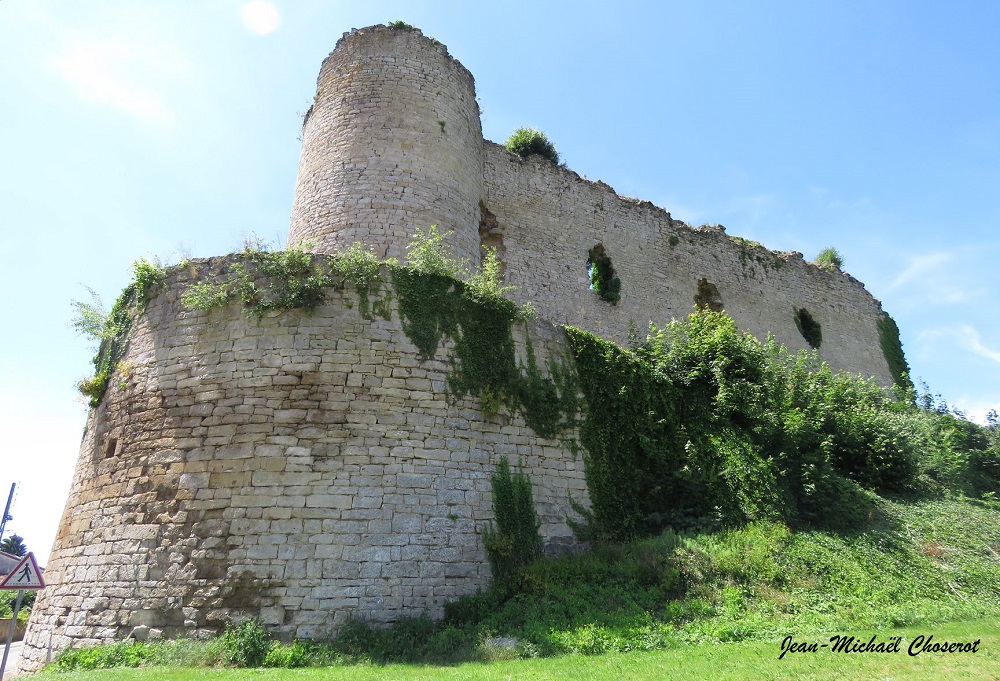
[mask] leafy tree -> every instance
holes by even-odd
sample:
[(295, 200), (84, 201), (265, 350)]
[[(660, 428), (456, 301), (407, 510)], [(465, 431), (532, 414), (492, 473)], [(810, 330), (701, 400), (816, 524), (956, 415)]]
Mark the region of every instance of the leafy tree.
[(21, 557), (27, 554), (27, 548), (23, 541), (23, 538), (16, 534), (13, 534), (1, 542), (0, 543), (0, 552)]

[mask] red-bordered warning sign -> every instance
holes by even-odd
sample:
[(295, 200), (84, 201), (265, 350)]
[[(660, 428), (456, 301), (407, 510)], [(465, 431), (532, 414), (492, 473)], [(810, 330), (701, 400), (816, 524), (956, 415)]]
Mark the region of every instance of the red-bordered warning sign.
[(36, 590), (43, 589), (45, 585), (40, 571), (33, 555), (30, 551), (21, 560), (11, 572), (0, 581), (0, 589), (17, 589)]

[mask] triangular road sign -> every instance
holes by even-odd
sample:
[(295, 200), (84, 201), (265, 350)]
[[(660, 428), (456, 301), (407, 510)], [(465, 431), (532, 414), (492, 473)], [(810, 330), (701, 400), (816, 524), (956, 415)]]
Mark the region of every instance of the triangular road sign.
[(37, 590), (45, 587), (41, 572), (34, 558), (33, 553), (28, 552), (21, 560), (13, 570), (0, 581), (0, 589), (16, 589)]

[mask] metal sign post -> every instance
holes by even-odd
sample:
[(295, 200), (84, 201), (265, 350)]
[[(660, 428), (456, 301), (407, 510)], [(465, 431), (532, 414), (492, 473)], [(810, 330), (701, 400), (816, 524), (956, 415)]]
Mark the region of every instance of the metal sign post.
[(4, 675), (11, 645), (15, 630), (24, 590), (18, 590), (18, 594), (13, 612), (13, 614), (8, 633), (2, 659), (0, 663), (0, 680), (2, 680)]
[(0, 581), (0, 590), (18, 589), (18, 593), (7, 637), (2, 660), (0, 664), (0, 680), (2, 680), (5, 671), (10, 648), (16, 627), (17, 619), (22, 601), (24, 590), (38, 590), (44, 588), (44, 584), (41, 573), (34, 558), (33, 553), (29, 552), (18, 563), (13, 570)]

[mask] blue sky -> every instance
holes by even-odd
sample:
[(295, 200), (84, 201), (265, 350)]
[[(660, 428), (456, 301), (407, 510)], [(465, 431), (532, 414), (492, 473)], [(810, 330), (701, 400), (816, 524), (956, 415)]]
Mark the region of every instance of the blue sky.
[(312, 99), (319, 65), (345, 30), (402, 19), (441, 41), (475, 75), (486, 137), (501, 142), (519, 125), (544, 129), (570, 168), (630, 196), (649, 200), (692, 224), (721, 223), (731, 233), (812, 258), (825, 246), (837, 246), (850, 273), (862, 281), (898, 322), (912, 374), (977, 419), (1000, 404), (1000, 200), (1000, 40), (1000, 4), (987, 2), (708, 2), (602, 3), (341, 2), (297, 0), (115, 1), (0, 0), (0, 320), (0, 492), (21, 482), (9, 529), (20, 533), (44, 563), (69, 488), (86, 413), (73, 385), (88, 373), (93, 349), (69, 327), (72, 299), (85, 299), (90, 285), (109, 306), (129, 279), (131, 260), (145, 256), (168, 262), (236, 251), (248, 233), (281, 242), (285, 239), (298, 160), (300, 117)]

